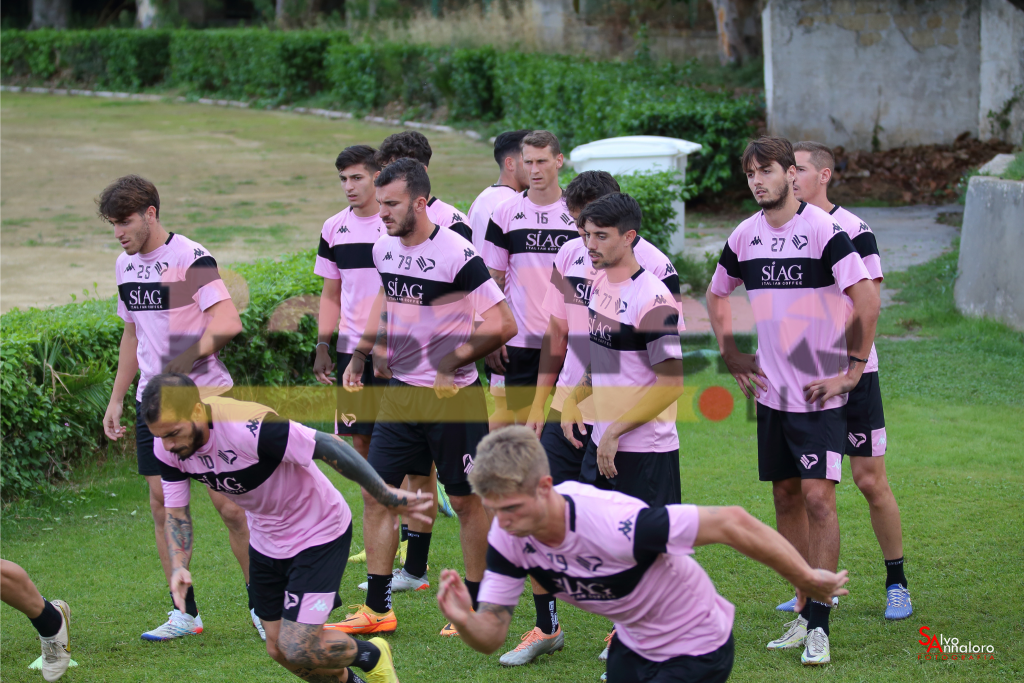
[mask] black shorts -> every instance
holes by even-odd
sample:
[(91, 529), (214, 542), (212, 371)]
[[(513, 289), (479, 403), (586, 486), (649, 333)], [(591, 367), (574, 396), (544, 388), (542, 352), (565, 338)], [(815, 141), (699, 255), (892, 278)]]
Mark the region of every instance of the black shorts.
[(406, 475), (429, 476), (432, 464), (436, 465), (438, 478), (450, 496), (466, 496), (472, 493), (468, 480), (478, 444), (488, 433), (488, 417), (485, 397), (479, 380), (461, 389), (453, 398), (438, 399), (432, 388), (414, 387), (392, 378), (384, 391), (370, 446), (368, 461), (389, 486), (399, 486)]
[(839, 483), (841, 476), (841, 466), (846, 436), (846, 407), (803, 413), (782, 411), (756, 403), (759, 480), (764, 481), (779, 481), (792, 478), (811, 479), (828, 479)]
[(536, 391), (541, 350), (506, 346), (508, 360), (506, 364), (505, 385), (506, 405), (513, 412), (532, 405)]
[(276, 621), (281, 619), (304, 624), (321, 625), (327, 622), (331, 612), (342, 605), (338, 592), (350, 550), (352, 531), (351, 523), (347, 530), (334, 541), (302, 550), (292, 558), (276, 559), (266, 556), (249, 546), (250, 577), (249, 592), (256, 615), (263, 621)]
[(362, 376), (364, 388), (358, 392), (347, 392), (342, 385), (342, 377), (352, 358), (352, 354), (338, 353), (336, 369), (337, 409), (336, 433), (340, 435), (371, 435), (379, 408), (383, 387), (387, 385), (387, 380), (375, 377), (371, 358), (366, 358)]
[(845, 453), (850, 456), (885, 456), (887, 443), (884, 416), (879, 381), (877, 372), (864, 372), (855, 389), (850, 392), (847, 405), (847, 440), (845, 444)]
[(599, 472), (596, 458), (597, 444), (592, 440), (588, 442), (581, 470), (580, 481), (593, 485), (600, 489), (616, 491), (639, 499), (651, 506), (663, 506), (673, 504), (681, 504), (681, 488), (678, 450), (660, 453), (646, 452), (617, 452), (615, 459), (617, 474), (614, 478), (608, 479)]
[(590, 440), (591, 425), (586, 425), (587, 432), (586, 436), (581, 434), (578, 427), (574, 425), (573, 430), (574, 437), (584, 445), (577, 449), (565, 436), (560, 425), (561, 412), (553, 409), (549, 413), (540, 441), (547, 455), (551, 475), (556, 485), (566, 481), (579, 481), (585, 452)]
[(621, 643), (616, 635), (611, 639), (607, 663), (607, 683), (724, 683), (728, 678), (732, 669), (734, 658), (734, 641), (732, 636), (719, 648), (709, 653), (695, 656), (683, 655), (659, 662), (646, 659)]

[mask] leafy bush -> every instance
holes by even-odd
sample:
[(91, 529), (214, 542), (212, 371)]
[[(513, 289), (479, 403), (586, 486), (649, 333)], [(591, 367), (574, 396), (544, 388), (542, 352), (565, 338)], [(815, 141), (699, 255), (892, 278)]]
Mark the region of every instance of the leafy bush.
[(171, 32), (160, 30), (140, 31), (128, 29), (68, 30), (41, 29), (33, 31), (11, 30), (2, 32), (2, 64), (0, 72), (5, 80), (15, 80), (134, 92), (154, 85), (165, 79), (168, 70)]
[(438, 107), (451, 93), (449, 77), (450, 67), (445, 58), (447, 51), (423, 45), (411, 45), (392, 43), (363, 43), (358, 45), (336, 44), (331, 46), (326, 57), (326, 71), (332, 87), (332, 96), (346, 108), (360, 112), (381, 108), (392, 102), (399, 102), (408, 107)]

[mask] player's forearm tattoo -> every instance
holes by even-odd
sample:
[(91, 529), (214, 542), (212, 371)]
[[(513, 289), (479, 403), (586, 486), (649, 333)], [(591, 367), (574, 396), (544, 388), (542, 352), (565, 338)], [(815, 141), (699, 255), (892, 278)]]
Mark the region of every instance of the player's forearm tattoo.
[(387, 330), (388, 316), (386, 310), (382, 310), (375, 343), (375, 346), (387, 347)]
[(192, 521), (189, 506), (184, 506), (182, 517), (177, 517), (168, 509), (165, 527), (165, 535), (172, 561), (172, 566), (188, 567), (193, 542), (193, 536)]
[(581, 379), (569, 394), (577, 405), (588, 397), (593, 394), (592, 366), (588, 364)]
[(354, 639), (342, 633), (331, 631), (322, 631), (319, 626), (283, 621), (278, 641), (278, 646), (289, 661), (300, 665), (291, 671), (304, 680), (316, 683), (334, 683), (340, 680), (337, 676), (313, 672), (318, 669), (337, 669), (349, 666), (354, 662), (357, 654), (357, 649)]
[(510, 624), (514, 612), (514, 606), (510, 606), (481, 602), (478, 606), (478, 613), (488, 613), (493, 614), (501, 623)]
[(357, 483), (379, 502), (386, 507), (393, 507), (407, 504), (408, 500), (407, 496), (399, 496), (389, 492), (385, 483), (363, 457), (348, 444), (322, 432), (317, 432), (313, 457), (324, 461), (345, 477)]

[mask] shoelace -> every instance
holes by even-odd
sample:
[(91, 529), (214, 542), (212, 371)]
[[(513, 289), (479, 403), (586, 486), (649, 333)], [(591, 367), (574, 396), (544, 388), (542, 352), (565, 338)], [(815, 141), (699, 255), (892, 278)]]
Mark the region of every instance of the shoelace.
[(780, 640), (786, 640), (793, 636), (800, 627), (800, 617), (784, 624), (787, 630)]
[(543, 636), (537, 627), (525, 633), (521, 638), (521, 642), (515, 649), (515, 651), (519, 651), (525, 649), (537, 641), (541, 640)]
[(821, 655), (824, 652), (826, 640), (826, 636), (822, 630), (818, 629), (814, 629), (809, 635), (806, 646), (809, 653), (812, 657)]
[(900, 608), (904, 608), (910, 606), (909, 592), (905, 589), (901, 588), (897, 588), (888, 591), (888, 597), (893, 607)]
[(613, 628), (613, 631), (606, 636), (604, 640), (608, 647), (610, 647), (610, 645), (611, 641), (614, 636), (616, 631)]
[(45, 640), (41, 639), (45, 661), (49, 663), (56, 662), (59, 658), (59, 654), (67, 652), (62, 643), (59, 643), (56, 639), (50, 640)]

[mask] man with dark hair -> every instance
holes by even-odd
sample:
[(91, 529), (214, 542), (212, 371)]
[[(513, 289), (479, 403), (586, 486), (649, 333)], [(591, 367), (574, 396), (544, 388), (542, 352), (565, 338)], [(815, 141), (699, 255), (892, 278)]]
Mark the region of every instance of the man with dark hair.
[(574, 482), (554, 485), (536, 435), (524, 427), (510, 427), (490, 434), (480, 445), (470, 482), (494, 518), (488, 536), (487, 569), (476, 606), (456, 572), (443, 570), (437, 600), (442, 613), (456, 625), (465, 644), (488, 655), (504, 643), (527, 574), (561, 598), (586, 611), (611, 619), (616, 625), (607, 664), (607, 679), (613, 683), (651, 681), (662, 683), (722, 683), (728, 678), (734, 659), (733, 623), (735, 607), (717, 593), (709, 577), (691, 556), (697, 546), (722, 543), (774, 570), (797, 588), (799, 600), (845, 594), (846, 574), (813, 569), (784, 538), (739, 507), (706, 507), (680, 504), (650, 505), (636, 498)]
[(523, 138), (523, 163), (529, 173), (529, 189), (496, 205), (488, 225), (483, 256), (494, 279), (506, 293), (518, 327), (518, 334), (507, 345), (488, 356), (487, 363), (495, 371), (505, 376), (506, 402), (517, 423), (525, 423), (535, 393), (541, 344), (548, 320), (541, 307), (555, 255), (563, 243), (576, 236), (572, 218), (565, 205), (558, 181), (558, 172), (564, 161), (558, 150), (558, 139), (546, 131), (534, 131)]
[[(529, 178), (523, 164), (522, 151), (522, 139), (532, 131), (526, 130), (505, 131), (495, 138), (494, 147), (494, 157), (500, 168), (498, 181), (481, 192), (473, 203), (468, 213), (470, 226), (472, 230), (474, 248), (478, 254), (482, 254), (488, 224), (494, 209), (498, 204), (524, 190), (529, 186)], [(485, 365), (489, 388), (495, 402), (495, 409), (490, 418), (491, 429), (513, 422), (514, 418), (507, 409), (504, 382), (504, 376), (493, 372), (490, 367)]]
[[(388, 379), (370, 446), (368, 461), (387, 483), (396, 487), (407, 475), (411, 490), (427, 489), (434, 466), (457, 514), (467, 580), (475, 587), (483, 577), (488, 517), (467, 483), (478, 441), (487, 433), (487, 406), (474, 363), (516, 334), (515, 323), (502, 295), (468, 241), (431, 221), (426, 212), (431, 187), (424, 165), (412, 159), (400, 159), (386, 166), (375, 181), (377, 198), (388, 235), (373, 245), (373, 260), (382, 280), (366, 329), (343, 376), (343, 389), (361, 391), (364, 359), (372, 352), (378, 373)], [(366, 493), (363, 528), (368, 574), (366, 603), (337, 626), (348, 633), (391, 632), (398, 627), (391, 600), (392, 563), (398, 541), (386, 510)], [(422, 564), (415, 568), (411, 537), (405, 570), (426, 581), (425, 552), (415, 560)], [(478, 327), (474, 323), (476, 314), (483, 319)], [(447, 625), (442, 635), (453, 634)]]
[[(792, 188), (797, 174), (793, 148), (787, 139), (763, 137), (748, 144), (741, 161), (751, 191), (762, 210), (740, 224), (727, 241), (707, 293), (708, 313), (723, 359), (745, 396), (757, 399), (758, 465), (760, 480), (772, 482), (777, 528), (812, 565), (835, 571), (838, 565), (840, 541), (834, 489), (840, 478), (846, 431), (846, 395), (858, 385), (873, 342), (879, 309), (878, 291), (847, 233), (825, 211), (797, 200)], [(810, 601), (780, 638), (768, 644), (769, 649), (805, 648), (800, 660), (806, 665), (821, 665), (830, 662), (829, 623), (830, 604)], [(757, 321), (758, 353), (740, 354), (733, 336), (729, 296), (738, 285), (744, 284)], [(847, 326), (848, 312), (844, 294), (853, 301), (852, 318)]]
[[(411, 158), (420, 162), (425, 168), (429, 168), (429, 163), (432, 156), (432, 150), (426, 136), (416, 131), (404, 131), (387, 137), (381, 144), (376, 156), (377, 164), (382, 168), (401, 158)], [(466, 217), (455, 207), (432, 196), (427, 201), (427, 215), (434, 224), (453, 230), (468, 241), (473, 242), (473, 234)]]
[[(854, 482), (868, 501), (871, 524), (882, 551), (886, 572), (887, 605), (884, 614), (887, 620), (907, 619), (913, 612), (905, 574), (900, 511), (887, 479), (884, 457), (887, 445), (885, 422), (878, 376), (878, 361), (876, 349), (872, 344), (863, 373), (855, 388), (849, 394), (847, 405), (847, 439), (845, 443), (845, 454), (851, 457), (850, 464)], [(832, 204), (827, 197), (827, 190), (834, 168), (834, 156), (830, 148), (818, 142), (800, 142), (794, 145), (796, 176), (793, 186), (796, 198), (826, 211), (850, 237), (878, 292), (883, 278), (879, 253), (874, 233), (865, 222), (845, 208)], [(797, 509), (803, 506), (802, 496), (794, 495), (786, 504)], [(792, 600), (778, 606), (781, 611), (792, 611)]]
[(575, 177), (564, 190), (564, 197), (567, 207), (575, 220), (585, 206), (597, 199), (606, 195), (620, 192), (619, 184), (612, 175), (605, 171), (584, 171)]
[(417, 515), (430, 504), (429, 495), (413, 494), (387, 486), (355, 449), (331, 435), (280, 418), (267, 406), (217, 397), (202, 399), (193, 381), (183, 374), (171, 373), (154, 376), (143, 393), (141, 413), (157, 441), (153, 449), (160, 464), (166, 507), (167, 541), (172, 560), (171, 591), (179, 609), (193, 581), (189, 569), (193, 540), (189, 482), (194, 478), (214, 490), (233, 497), (250, 517), (253, 526), (248, 549), (252, 571), (251, 591), (256, 612), (264, 622), (268, 655), (303, 680), (328, 681), (354, 683), (363, 680), (347, 667), (362, 668), (370, 681), (398, 682), (388, 642), (380, 638), (357, 642), (339, 630), (324, 628), (331, 611), (341, 605), (338, 592), (352, 535), (352, 515), (345, 500), (313, 461), (320, 460), (359, 485), (391, 515)]
[(683, 369), (679, 330), (679, 311), (672, 293), (659, 278), (639, 265), (633, 248), (643, 215), (635, 198), (617, 192), (601, 198), (584, 207), (577, 221), (585, 231), (585, 240), (593, 267), (598, 271), (591, 286), (589, 306), (590, 360), (576, 386), (567, 395), (562, 404), (561, 425), (566, 439), (579, 448), (574, 431), (587, 432), (579, 404), (592, 395), (594, 422), (580, 471), (580, 481), (639, 498), (650, 505), (678, 504), (681, 500), (678, 434), (675, 423), (677, 399), (682, 395)]
[(70, 606), (63, 600), (46, 601), (24, 569), (13, 562), (0, 559), (0, 600), (21, 612), (27, 617), (38, 632), (42, 650), (41, 667), (44, 680), (50, 682), (58, 680), (71, 664), (69, 648)]
[[(125, 394), (141, 369), (136, 395), (137, 414), (135, 436), (139, 474), (147, 478), (158, 553), (167, 581), (172, 577), (164, 527), (166, 519), (159, 464), (153, 452), (153, 438), (137, 407), (150, 378), (165, 371), (187, 373), (200, 387), (205, 397), (230, 392), (233, 382), (218, 353), (243, 327), (213, 258), (203, 246), (183, 236), (167, 232), (159, 221), (159, 195), (154, 185), (140, 176), (123, 176), (105, 189), (97, 201), (100, 217), (109, 222), (124, 252), (116, 260), (115, 276), (119, 291), (117, 313), (124, 321), (117, 372), (102, 426), (107, 437), (115, 441), (127, 433), (121, 422)], [(249, 582), (247, 547), (250, 534), (244, 512), (228, 498), (212, 490), (209, 495), (228, 529), (231, 548), (240, 565), (247, 586)], [(174, 604), (166, 623), (141, 635), (144, 640), (166, 640), (203, 632), (203, 626), (192, 589), (185, 597), (183, 612)], [(264, 637), (262, 626), (250, 604), (252, 626)]]

